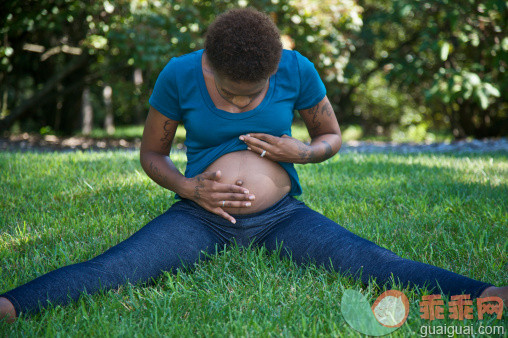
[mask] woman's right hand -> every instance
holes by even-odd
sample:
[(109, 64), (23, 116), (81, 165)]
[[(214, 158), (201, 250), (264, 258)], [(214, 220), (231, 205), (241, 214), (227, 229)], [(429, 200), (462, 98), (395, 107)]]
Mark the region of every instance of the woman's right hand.
[(242, 182), (237, 182), (236, 185), (220, 183), (221, 174), (220, 170), (213, 172), (205, 172), (189, 179), (189, 184), (193, 191), (185, 197), (195, 202), (205, 209), (222, 217), (230, 221), (234, 224), (236, 221), (233, 217), (222, 209), (223, 207), (234, 208), (251, 207), (251, 201), (255, 199), (254, 195), (249, 193), (247, 189), (241, 187)]

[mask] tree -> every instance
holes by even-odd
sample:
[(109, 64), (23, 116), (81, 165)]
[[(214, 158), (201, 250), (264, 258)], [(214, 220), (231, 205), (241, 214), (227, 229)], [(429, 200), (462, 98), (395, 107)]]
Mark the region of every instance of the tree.
[(401, 0), (383, 1), (369, 1), (358, 1), (364, 8), (364, 26), (356, 41), (358, 47), (371, 46), (367, 48), (357, 48), (359, 54), (350, 60), (355, 65), (353, 73), (362, 66), (370, 72), (375, 72), (384, 68), (387, 72), (386, 78), (401, 91), (407, 92), (429, 106), (427, 120), (451, 129), (457, 138), (468, 136), (482, 137), (506, 135), (508, 131), (508, 81), (506, 75), (508, 55), (508, 40), (503, 33), (503, 27), (507, 20), (508, 6), (505, 1), (448, 0), (436, 1)]
[(49, 125), (54, 129), (69, 133), (79, 127), (81, 101), (80, 98), (85, 87), (101, 76), (103, 70), (95, 66), (96, 73), (91, 72), (92, 66), (104, 58), (104, 41), (110, 25), (114, 25), (116, 20), (122, 17), (122, 13), (114, 13), (114, 7), (107, 1), (86, 2), (71, 0), (43, 0), (41, 1), (11, 1), (4, 4), (7, 16), (0, 24), (0, 33), (3, 37), (3, 44), (0, 50), (0, 78), (2, 82), (1, 88), (3, 95), (2, 107), (16, 107), (3, 110), (0, 117), (0, 130), (6, 130), (17, 120), (30, 116), (42, 126)]
[[(170, 58), (202, 48), (206, 28), (217, 15), (233, 7), (251, 6), (271, 14), (287, 41), (291, 39), (296, 49), (313, 61), (327, 86), (329, 97), (341, 123), (360, 123), (372, 131), (379, 125), (386, 127), (403, 123), (425, 123), (430, 126), (451, 129), (457, 138), (469, 135), (480, 137), (506, 134), (508, 125), (507, 110), (508, 81), (506, 76), (508, 40), (503, 34), (503, 25), (507, 20), (507, 6), (505, 1), (448, 0), (438, 1), (403, 0), (231, 0), (211, 1), (181, 0), (154, 1), (140, 0), (99, 0), (88, 2), (73, 0), (42, 0), (38, 1), (11, 1), (4, 5), (7, 16), (0, 24), (3, 43), (0, 47), (0, 88), (1, 96), (0, 131), (23, 119), (24, 126), (48, 126), (57, 132), (70, 133), (79, 128), (80, 98), (85, 87), (90, 87), (90, 98), (96, 120), (105, 119), (107, 111), (119, 123), (140, 123), (157, 75)], [(373, 105), (373, 97), (381, 92), (377, 86), (386, 86), (385, 95), (394, 100)], [(103, 91), (109, 85), (114, 96), (108, 104), (103, 99)], [(135, 82), (133, 74), (144, 80)]]

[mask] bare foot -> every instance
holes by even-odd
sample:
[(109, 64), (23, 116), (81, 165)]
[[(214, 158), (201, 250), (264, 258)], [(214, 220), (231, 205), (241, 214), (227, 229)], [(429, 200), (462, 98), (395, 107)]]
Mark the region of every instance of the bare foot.
[(16, 318), (16, 314), (15, 309), (13, 305), (7, 298), (1, 297), (0, 298), (0, 321), (4, 320), (8, 323), (12, 323), (14, 322)]
[(495, 296), (500, 297), (503, 301), (505, 307), (508, 307), (508, 286), (500, 287), (499, 287), (492, 286), (487, 288), (481, 293), (480, 298), (484, 297)]

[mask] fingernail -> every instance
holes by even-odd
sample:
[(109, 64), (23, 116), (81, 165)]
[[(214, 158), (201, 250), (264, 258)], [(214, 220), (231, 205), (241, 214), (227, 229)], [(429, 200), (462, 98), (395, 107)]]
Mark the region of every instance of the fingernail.
[(236, 224), (236, 220), (234, 218), (233, 220), (232, 218), (231, 223)]
[(250, 137), (251, 135), (250, 134), (246, 134), (246, 136)]
[(249, 191), (247, 190), (244, 191), (245, 194), (249, 194)]
[(248, 202), (245, 204), (247, 207), (251, 206), (251, 204), (252, 203)]
[(246, 148), (249, 150), (251, 150), (251, 148), (249, 147)]
[(256, 198), (254, 197), (256, 196), (253, 195), (249, 196), (250, 201), (251, 200), (254, 200)]
[(241, 136), (238, 138), (243, 141), (245, 139), (243, 138), (245, 137)]

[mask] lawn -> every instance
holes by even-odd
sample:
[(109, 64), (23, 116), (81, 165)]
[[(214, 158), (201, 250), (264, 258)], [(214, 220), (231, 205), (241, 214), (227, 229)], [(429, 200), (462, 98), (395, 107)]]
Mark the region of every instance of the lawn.
[[(296, 167), (305, 192), (299, 199), (353, 232), (395, 252), (403, 257), (435, 265), (474, 278), (500, 285), (508, 284), (508, 153), (468, 154), (340, 154), (323, 163)], [(345, 289), (351, 288), (365, 293), (371, 304), (381, 292), (315, 266), (299, 266), (260, 249), (240, 251), (235, 247), (195, 266), (192, 271), (181, 271), (174, 275), (166, 273), (151, 287), (127, 286), (103, 294), (84, 296), (70, 306), (51, 308), (32, 318), (21, 320), (10, 326), (0, 322), (0, 336), (135, 336), (210, 336), (272, 336), (361, 335), (349, 327), (342, 317), (340, 299)], [(173, 194), (152, 182), (141, 169), (137, 152), (111, 152), (31, 153), (0, 153), (0, 293), (61, 266), (89, 259), (124, 239), (165, 210), (174, 202)], [(419, 305), (422, 294), (406, 291), (411, 307), (407, 322), (393, 336), (405, 336), (418, 333), (422, 325), (501, 325), (507, 328), (506, 312), (500, 321), (488, 316), (482, 321), (475, 319), (464, 322), (448, 319), (431, 322), (420, 318)], [(182, 153), (175, 153), (173, 159), (182, 171), (186, 160)]]

